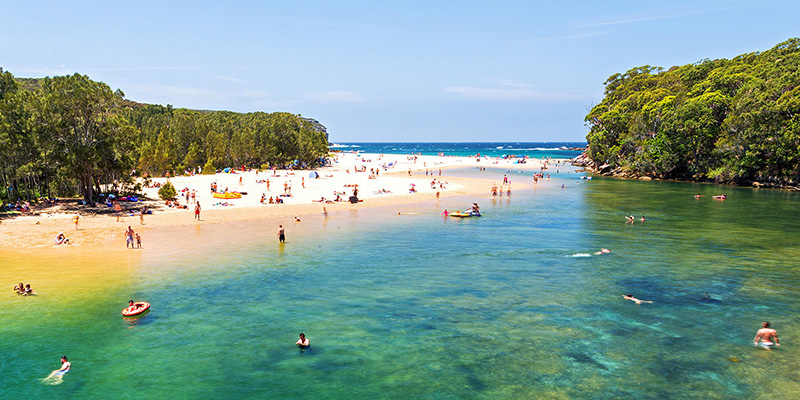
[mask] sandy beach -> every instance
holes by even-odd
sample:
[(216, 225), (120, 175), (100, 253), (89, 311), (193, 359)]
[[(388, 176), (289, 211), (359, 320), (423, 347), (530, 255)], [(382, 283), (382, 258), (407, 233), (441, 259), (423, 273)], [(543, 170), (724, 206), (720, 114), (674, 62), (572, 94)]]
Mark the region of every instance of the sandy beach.
[[(119, 202), (123, 209), (120, 218), (104, 205), (94, 209), (75, 207), (71, 200), (69, 210), (59, 207), (53, 207), (35, 215), (23, 215), (0, 222), (0, 246), (11, 249), (75, 247), (100, 248), (125, 248), (125, 229), (129, 225), (147, 241), (148, 232), (163, 227), (204, 225), (238, 221), (273, 220), (277, 223), (288, 223), (309, 215), (322, 215), (325, 209), (329, 215), (346, 210), (350, 211), (368, 207), (399, 205), (437, 201), (437, 191), (440, 200), (451, 196), (489, 193), (493, 185), (517, 191), (533, 184), (532, 176), (548, 163), (529, 158), (525, 164), (512, 159), (441, 156), (334, 153), (331, 165), (314, 170), (238, 171), (218, 174), (152, 178), (152, 185), (163, 184), (169, 179), (179, 193), (178, 203), (186, 208), (167, 207), (158, 197), (158, 187), (145, 188), (144, 195), (152, 201), (138, 202)], [(524, 182), (516, 180), (505, 186), (501, 182), (485, 179), (448, 176), (447, 170), (466, 167), (471, 168), (511, 169), (529, 171)], [(210, 187), (215, 182), (219, 191), (247, 192), (239, 199), (220, 199), (212, 197)], [(201, 221), (194, 220), (194, 202), (184, 194), (193, 192), (201, 207)], [(68, 246), (55, 246), (55, 236), (62, 231), (71, 242)], [(262, 195), (267, 199), (290, 193), (291, 197), (282, 197), (284, 204), (261, 203)], [(146, 214), (142, 225), (138, 211), (145, 205), (153, 214)], [(355, 205), (347, 201), (355, 189), (359, 200)], [(81, 213), (77, 230), (72, 220), (76, 213)], [(338, 195), (341, 201), (334, 201)]]

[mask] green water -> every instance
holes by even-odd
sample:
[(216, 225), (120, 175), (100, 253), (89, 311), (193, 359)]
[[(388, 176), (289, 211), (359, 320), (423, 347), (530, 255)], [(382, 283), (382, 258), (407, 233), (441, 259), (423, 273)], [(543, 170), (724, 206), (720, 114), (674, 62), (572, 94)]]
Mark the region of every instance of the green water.
[[(606, 180), (579, 181), (566, 174), (534, 189), (516, 191), (511, 199), (445, 198), (442, 202), (404, 208), (417, 214), (398, 216), (396, 207), (334, 213), (328, 220), (312, 216), (288, 230), (288, 244), (278, 247), (274, 227), (255, 222), (238, 224), (232, 236), (230, 226), (205, 226), (195, 231), (192, 245), (178, 243), (144, 252), (126, 278), (104, 287), (70, 293), (69, 301), (49, 292), (27, 300), (8, 293), (0, 302), (0, 397), (130, 399), (169, 398), (259, 399), (264, 398), (514, 399), (525, 398), (796, 398), (800, 393), (799, 323), (792, 317), (798, 313), (800, 196), (796, 193), (673, 183)], [(752, 339), (762, 320), (770, 320), (779, 333), (783, 347), (771, 352), (752, 347)], [(59, 386), (42, 385), (40, 380), (57, 367), (60, 354), (69, 354), (74, 368)], [(461, 208), (476, 200), (485, 217), (460, 220), (438, 217), (442, 208)], [(129, 298), (151, 301), (153, 310), (139, 319), (124, 319), (118, 314)], [(311, 349), (302, 352), (292, 345), (301, 331), (311, 339)], [(623, 292), (656, 303), (637, 306), (621, 298)], [(648, 221), (625, 224), (627, 214), (645, 215)], [(149, 243), (167, 242), (174, 232), (167, 229)], [(714, 201), (710, 195), (727, 192), (728, 201)], [(601, 247), (612, 249), (610, 255), (593, 255)], [(714, 301), (700, 301), (706, 290)], [(694, 193), (708, 196), (696, 201)]]

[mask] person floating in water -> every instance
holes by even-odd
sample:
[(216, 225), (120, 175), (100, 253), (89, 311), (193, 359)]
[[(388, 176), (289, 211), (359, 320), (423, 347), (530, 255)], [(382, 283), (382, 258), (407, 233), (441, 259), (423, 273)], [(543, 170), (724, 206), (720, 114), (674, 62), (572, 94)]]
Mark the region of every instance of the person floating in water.
[(144, 305), (142, 304), (134, 304), (136, 303), (132, 300), (129, 300), (129, 305), (126, 309), (125, 311), (128, 312), (132, 312), (142, 307)]
[(607, 254), (611, 252), (610, 250), (605, 248), (600, 248), (602, 249), (594, 254), (596, 255)]
[(67, 356), (63, 355), (60, 360), (62, 365), (59, 369), (53, 371), (50, 375), (51, 376), (62, 376), (69, 372), (71, 368), (71, 364), (68, 360)]
[(623, 294), (622, 297), (627, 300), (630, 300), (634, 302), (638, 305), (640, 305), (643, 303), (654, 303), (651, 301), (647, 301), (638, 299), (632, 296), (634, 295), (630, 294), (626, 294), (628, 295)]
[(309, 347), (310, 343), (309, 339), (305, 337), (304, 333), (300, 333), (299, 336), (299, 340), (295, 343), (299, 348), (304, 349)]
[(770, 350), (772, 346), (780, 347), (777, 331), (774, 329), (770, 328), (770, 322), (762, 322), (762, 328), (758, 330), (756, 335), (754, 339), (754, 345), (762, 347), (768, 350)]

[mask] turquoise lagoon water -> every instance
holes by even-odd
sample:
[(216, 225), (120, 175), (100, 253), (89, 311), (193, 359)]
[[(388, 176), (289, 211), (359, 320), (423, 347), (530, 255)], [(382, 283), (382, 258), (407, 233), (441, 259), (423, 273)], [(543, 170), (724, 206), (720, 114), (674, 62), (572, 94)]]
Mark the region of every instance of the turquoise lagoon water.
[[(175, 244), (144, 251), (118, 282), (92, 290), (90, 300), (73, 294), (75, 304), (55, 308), (64, 301), (44, 292), (37, 298), (0, 300), (0, 397), (116, 399), (189, 398), (429, 399), (614, 398), (796, 398), (800, 393), (800, 322), (798, 226), (800, 222), (800, 198), (797, 193), (681, 183), (575, 179), (576, 174), (561, 173), (534, 189), (514, 191), (511, 198), (454, 197), (415, 206), (365, 209), (304, 218), (303, 223), (288, 225), (288, 244), (278, 246), (274, 226), (257, 222), (192, 228), (197, 246)], [(771, 320), (785, 346), (771, 352), (752, 347), (752, 339), (762, 320)], [(154, 309), (142, 318), (125, 320), (118, 314), (129, 298), (151, 301)], [(39, 381), (57, 367), (60, 354), (68, 354), (75, 367), (57, 387)], [(484, 217), (460, 220), (439, 217), (442, 208), (460, 208), (479, 201)], [(301, 331), (311, 339), (312, 348), (302, 352), (292, 345)], [(621, 298), (623, 292), (656, 303), (637, 306)], [(646, 215), (646, 223), (625, 224), (623, 215)], [(145, 243), (169, 242), (172, 231), (167, 229)], [(729, 195), (724, 203), (709, 197), (722, 191)], [(525, 174), (511, 170), (512, 180), (529, 180)], [(594, 255), (601, 246), (613, 250), (609, 255)], [(504, 171), (488, 171), (482, 176), (499, 178)], [(695, 192), (708, 196), (697, 201)]]

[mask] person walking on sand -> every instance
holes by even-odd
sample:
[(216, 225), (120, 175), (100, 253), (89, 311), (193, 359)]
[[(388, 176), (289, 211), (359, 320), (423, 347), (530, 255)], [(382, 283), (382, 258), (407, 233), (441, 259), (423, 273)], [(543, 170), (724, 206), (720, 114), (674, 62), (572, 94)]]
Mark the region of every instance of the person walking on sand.
[(285, 231), (282, 225), (279, 225), (278, 234), (279, 241), (280, 243), (284, 243), (285, 241)]
[(137, 233), (135, 233), (136, 247), (137, 249), (141, 249), (142, 248), (141, 243), (141, 238), (139, 234)]
[(756, 335), (754, 339), (754, 345), (762, 347), (768, 350), (770, 350), (772, 346), (780, 347), (777, 331), (774, 329), (770, 328), (770, 322), (762, 322), (762, 328), (758, 330)]
[(120, 221), (120, 217), (122, 213), (122, 211), (121, 207), (117, 201), (115, 201), (114, 204), (114, 211), (116, 215), (117, 221), (118, 222)]
[(79, 221), (80, 217), (80, 214), (76, 214), (73, 218), (73, 221), (75, 225), (76, 230), (78, 230)]
[(144, 216), (147, 212), (147, 208), (148, 207), (144, 206), (141, 211), (140, 214), (140, 225), (142, 225), (144, 224), (143, 219), (144, 221)]
[(201, 206), (199, 200), (196, 204), (194, 212), (195, 214), (195, 219), (199, 221), (200, 219), (200, 214)]

